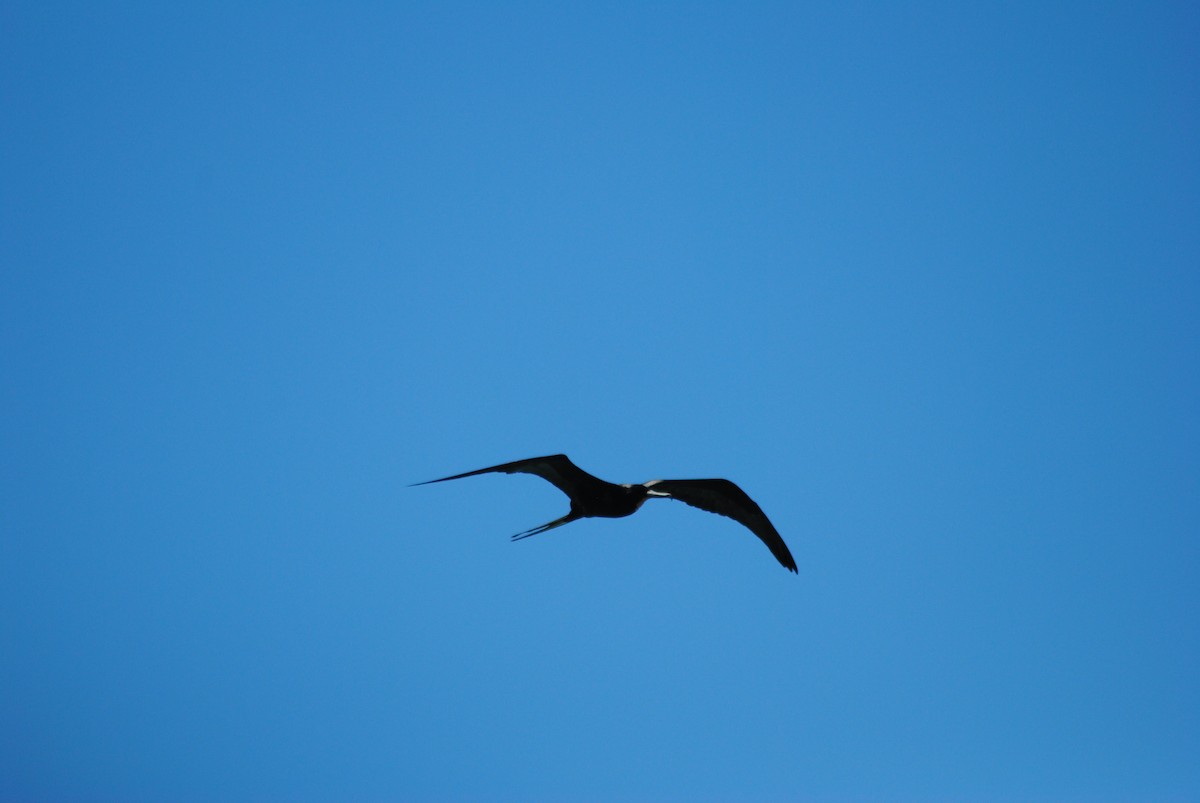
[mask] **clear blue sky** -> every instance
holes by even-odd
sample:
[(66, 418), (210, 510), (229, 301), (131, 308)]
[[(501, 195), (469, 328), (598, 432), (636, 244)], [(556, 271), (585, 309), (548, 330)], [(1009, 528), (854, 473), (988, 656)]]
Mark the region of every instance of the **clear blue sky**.
[[(36, 800), (1195, 800), (1200, 793), (1200, 15), (1190, 3), (462, 4), (16, 4), (0, 11), (0, 799)], [(507, 536), (566, 513), (567, 499), (536, 477), (495, 475), (412, 489), (407, 483), (560, 450), (605, 480), (727, 476), (745, 488), (774, 520), (800, 564), (794, 576), (734, 522), (662, 500), (628, 520), (588, 520), (512, 545)]]

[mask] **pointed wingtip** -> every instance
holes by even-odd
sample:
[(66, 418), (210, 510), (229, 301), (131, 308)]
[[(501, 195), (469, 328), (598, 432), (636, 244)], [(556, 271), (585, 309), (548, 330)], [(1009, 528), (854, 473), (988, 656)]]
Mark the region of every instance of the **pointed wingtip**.
[(447, 477), (445, 478), (440, 478), (432, 480), (414, 483), (407, 485), (407, 487), (416, 487), (445, 481), (449, 479), (454, 479), (457, 477)]

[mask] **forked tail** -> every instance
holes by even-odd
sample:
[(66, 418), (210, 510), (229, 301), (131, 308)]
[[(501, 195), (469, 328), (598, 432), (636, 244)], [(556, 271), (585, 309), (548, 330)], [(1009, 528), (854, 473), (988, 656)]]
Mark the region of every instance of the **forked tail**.
[(515, 541), (546, 532), (574, 521), (582, 517), (582, 516), (573, 510), (566, 515), (558, 519), (512, 536), (510, 540)]

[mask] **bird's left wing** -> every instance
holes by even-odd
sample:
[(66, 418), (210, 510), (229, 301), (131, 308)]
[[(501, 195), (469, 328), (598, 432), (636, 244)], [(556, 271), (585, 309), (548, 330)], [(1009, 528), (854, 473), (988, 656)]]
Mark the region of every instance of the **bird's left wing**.
[(741, 489), (731, 481), (723, 479), (690, 479), (686, 480), (656, 480), (644, 483), (653, 495), (663, 495), (683, 502), (694, 507), (731, 518), (749, 529), (762, 540), (781, 564), (792, 572), (797, 572), (797, 566), (786, 544), (760, 507)]
[(523, 473), (535, 475), (551, 483), (572, 498), (610, 484), (582, 470), (572, 463), (566, 455), (559, 454), (542, 457), (530, 458), (467, 472), (416, 484), (421, 485), (441, 482), (488, 473)]

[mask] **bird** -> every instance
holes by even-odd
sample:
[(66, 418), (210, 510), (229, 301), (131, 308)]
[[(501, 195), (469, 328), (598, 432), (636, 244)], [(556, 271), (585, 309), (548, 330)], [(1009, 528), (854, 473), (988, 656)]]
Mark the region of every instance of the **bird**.
[(797, 566), (786, 544), (763, 511), (740, 487), (727, 479), (658, 479), (639, 484), (615, 484), (600, 479), (579, 468), (564, 453), (515, 461), (413, 484), (410, 488), (490, 473), (521, 473), (534, 475), (548, 481), (570, 498), (570, 510), (565, 516), (511, 536), (513, 542), (552, 530), (582, 518), (595, 517), (619, 518), (633, 515), (648, 498), (671, 498), (700, 509), (728, 517), (746, 527), (764, 543), (782, 566), (797, 574)]

